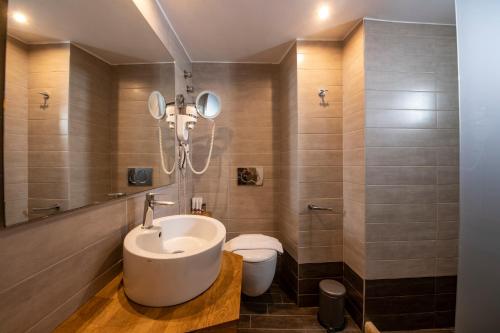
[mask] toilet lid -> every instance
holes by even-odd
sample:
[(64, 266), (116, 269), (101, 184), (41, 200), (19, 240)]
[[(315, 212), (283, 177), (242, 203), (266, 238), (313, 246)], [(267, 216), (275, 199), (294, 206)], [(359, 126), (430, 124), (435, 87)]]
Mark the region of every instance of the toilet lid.
[(243, 257), (243, 261), (248, 262), (261, 262), (269, 260), (275, 256), (276, 256), (276, 252), (275, 250), (265, 249), (254, 249), (250, 250), (238, 250), (233, 252), (235, 253), (242, 256)]

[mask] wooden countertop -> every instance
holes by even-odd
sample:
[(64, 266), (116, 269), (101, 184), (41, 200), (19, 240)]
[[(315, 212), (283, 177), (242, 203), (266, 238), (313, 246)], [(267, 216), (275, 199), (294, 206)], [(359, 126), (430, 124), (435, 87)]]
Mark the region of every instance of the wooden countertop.
[(188, 332), (237, 320), (239, 318), (243, 262), (241, 256), (224, 251), (221, 272), (219, 276), (211, 287), (201, 295), (185, 303), (175, 306), (158, 308), (142, 306), (131, 301), (125, 296), (122, 283), (122, 274), (120, 274), (82, 306), (69, 318), (56, 328), (55, 332), (61, 333), (78, 332), (104, 332), (108, 333), (117, 332), (145, 332), (149, 333), (164, 332)]

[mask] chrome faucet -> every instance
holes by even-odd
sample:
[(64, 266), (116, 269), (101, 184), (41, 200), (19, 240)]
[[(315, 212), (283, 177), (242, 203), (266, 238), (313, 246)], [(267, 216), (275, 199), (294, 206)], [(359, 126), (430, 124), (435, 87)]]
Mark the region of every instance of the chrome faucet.
[(157, 205), (173, 205), (176, 203), (169, 201), (161, 201), (155, 200), (155, 195), (158, 195), (155, 193), (147, 193), (145, 202), (144, 206), (144, 210), (142, 227), (146, 229), (147, 229), (151, 228), (153, 224), (154, 212), (154, 207)]

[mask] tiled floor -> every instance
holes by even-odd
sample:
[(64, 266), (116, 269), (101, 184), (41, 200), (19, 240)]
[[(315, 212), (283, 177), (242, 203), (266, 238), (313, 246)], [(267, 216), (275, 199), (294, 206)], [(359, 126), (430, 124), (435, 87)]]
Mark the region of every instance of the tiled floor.
[(433, 329), (429, 330), (425, 330), (407, 331), (394, 331), (388, 332), (390, 331), (385, 331), (382, 333), (454, 333), (455, 331), (456, 330), (448, 329)]
[[(240, 312), (240, 319), (238, 323), (223, 326), (223, 327), (201, 330), (200, 332), (211, 333), (235, 332), (242, 333), (321, 333), (326, 331), (317, 321), (317, 307), (299, 307), (280, 289), (278, 285), (273, 285), (268, 292), (263, 295), (256, 297), (250, 297), (242, 296), (242, 302)], [(347, 318), (347, 323), (343, 333), (361, 333), (360, 330), (348, 315)]]
[[(231, 333), (235, 332), (242, 333), (322, 333), (327, 331), (317, 322), (317, 307), (299, 307), (281, 290), (277, 284), (273, 284), (269, 291), (262, 295), (257, 297), (248, 297), (242, 294), (242, 301), (240, 311), (240, 318), (239, 322), (198, 331), (205, 333)], [(346, 326), (341, 333), (362, 333), (358, 327), (348, 315), (346, 315)], [(382, 332), (385, 333), (454, 333), (454, 330), (446, 329), (437, 329), (433, 330), (400, 331), (394, 332)]]

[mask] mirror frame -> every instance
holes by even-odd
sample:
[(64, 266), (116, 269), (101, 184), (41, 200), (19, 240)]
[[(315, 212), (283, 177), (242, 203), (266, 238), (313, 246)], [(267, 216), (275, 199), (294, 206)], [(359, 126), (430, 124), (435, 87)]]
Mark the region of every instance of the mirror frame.
[[(212, 119), (212, 120), (218, 117), (220, 114), (222, 110), (221, 104), (221, 100), (219, 96), (215, 93), (213, 91), (207, 90), (203, 90), (205, 91), (200, 92), (196, 98), (195, 104), (197, 112), (199, 116), (205, 119)], [(216, 98), (219, 105), (219, 109), (217, 113), (213, 116), (210, 117), (200, 113), (199, 109), (198, 108), (200, 98), (206, 94), (212, 95)]]
[(0, 223), (0, 227), (5, 228), (7, 227), (6, 223), (4, 189), (4, 151), (3, 146), (4, 124), (4, 101), (5, 79), (6, 42), (7, 40), (7, 12), (8, 2), (5, 0), (0, 0), (0, 71), (0, 134), (2, 142), (0, 149), (0, 184), (1, 188), (0, 195), (1, 206)]

